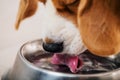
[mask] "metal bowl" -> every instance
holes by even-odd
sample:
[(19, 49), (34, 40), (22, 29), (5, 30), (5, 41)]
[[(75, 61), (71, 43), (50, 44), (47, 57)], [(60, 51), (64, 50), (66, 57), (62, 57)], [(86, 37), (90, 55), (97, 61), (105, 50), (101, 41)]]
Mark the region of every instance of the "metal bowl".
[(112, 71), (102, 73), (94, 74), (72, 74), (68, 73), (56, 72), (51, 70), (40, 68), (37, 67), (25, 58), (25, 55), (33, 54), (34, 53), (43, 50), (41, 51), (45, 51), (42, 49), (42, 40), (33, 40), (35, 41), (31, 41), (24, 44), (20, 49), (17, 55), (16, 60), (14, 65), (2, 78), (2, 80), (120, 80), (120, 69), (116, 69)]

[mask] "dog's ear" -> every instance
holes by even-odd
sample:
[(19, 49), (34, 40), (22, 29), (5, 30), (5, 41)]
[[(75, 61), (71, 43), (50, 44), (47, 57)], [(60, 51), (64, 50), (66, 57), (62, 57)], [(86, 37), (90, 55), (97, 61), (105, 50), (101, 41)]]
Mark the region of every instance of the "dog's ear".
[(78, 12), (77, 20), (78, 22), (78, 27), (83, 41), (85, 45), (88, 49), (89, 50), (93, 53), (99, 56), (107, 56), (119, 53), (120, 51), (120, 4), (119, 6), (120, 0), (98, 0), (100, 1), (94, 0), (81, 0), (79, 5)]
[(16, 24), (15, 25), (16, 29), (18, 29), (21, 21), (26, 18), (31, 16), (36, 12), (37, 8), (37, 4), (38, 0), (21, 0), (20, 3), (17, 17)]

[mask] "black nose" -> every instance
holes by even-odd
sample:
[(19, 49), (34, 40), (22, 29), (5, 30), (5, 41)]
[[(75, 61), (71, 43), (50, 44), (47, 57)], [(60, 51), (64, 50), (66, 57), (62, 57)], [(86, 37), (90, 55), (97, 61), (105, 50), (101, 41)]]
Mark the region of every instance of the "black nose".
[(43, 47), (46, 51), (54, 53), (63, 51), (63, 42), (58, 42), (60, 43), (43, 43)]

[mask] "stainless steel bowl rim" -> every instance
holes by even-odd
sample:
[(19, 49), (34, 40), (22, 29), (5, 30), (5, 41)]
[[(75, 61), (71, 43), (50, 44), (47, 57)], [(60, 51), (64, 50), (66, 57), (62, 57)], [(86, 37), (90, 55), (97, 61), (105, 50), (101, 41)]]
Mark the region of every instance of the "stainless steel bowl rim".
[(50, 74), (58, 76), (62, 76), (75, 77), (98, 77), (107, 75), (111, 74), (115, 74), (116, 72), (120, 71), (120, 69), (119, 68), (108, 72), (99, 73), (95, 74), (75, 74), (65, 73), (52, 71), (41, 68), (36, 67), (36, 66), (28, 61), (24, 56), (22, 52), (23, 47), (27, 44), (30, 43), (34, 42), (35, 41), (41, 41), (41, 39), (36, 39), (38, 40), (30, 41), (29, 41), (22, 45), (20, 49), (20, 53), (18, 53), (18, 54), (23, 62), (27, 63), (25, 64), (32, 68), (38, 71)]

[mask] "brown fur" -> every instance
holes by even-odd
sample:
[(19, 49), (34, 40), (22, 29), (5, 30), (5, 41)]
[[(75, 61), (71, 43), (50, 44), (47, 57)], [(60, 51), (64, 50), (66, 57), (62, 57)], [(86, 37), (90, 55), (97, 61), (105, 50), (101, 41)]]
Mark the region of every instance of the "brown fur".
[(73, 23), (77, 25), (77, 14), (78, 8), (80, 1), (81, 0), (52, 0), (54, 5), (56, 8), (58, 14), (68, 19), (69, 21), (70, 19)]
[(85, 0), (87, 1), (91, 1), (88, 3), (91, 3), (89, 7), (87, 8), (81, 9), (81, 4), (84, 4), (84, 1), (83, 3), (81, 2), (79, 7), (78, 16), (79, 29), (81, 33), (82, 38), (84, 42), (84, 43), (90, 51), (97, 55), (102, 56), (106, 56), (118, 53), (119, 51), (120, 53), (120, 4), (119, 6), (120, 1), (118, 0), (98, 0), (100, 1), (96, 0)]
[(47, 0), (39, 0), (39, 1), (44, 3), (45, 5), (46, 1)]
[(15, 26), (17, 30), (18, 29), (21, 21), (26, 18), (31, 16), (36, 12), (37, 6), (37, 0), (21, 0), (20, 4), (17, 18)]
[(21, 21), (26, 18), (31, 16), (34, 15), (37, 9), (38, 4), (37, 6), (38, 2), (39, 1), (40, 1), (44, 3), (47, 1), (45, 0), (21, 0), (20, 3), (20, 4), (17, 17), (16, 24), (15, 25), (16, 29), (18, 29)]
[[(94, 54), (101, 56), (108, 56), (120, 52), (120, 15), (120, 0), (52, 0), (54, 5), (56, 9), (58, 14), (70, 20), (77, 25), (78, 28), (82, 37), (84, 43), (89, 50)], [(21, 21), (22, 20), (27, 17), (32, 16), (35, 12), (37, 8), (37, 4), (38, 0), (25, 0), (21, 0), (21, 5), (19, 11), (18, 17), (16, 25), (16, 27), (17, 29)], [(45, 0), (39, 0), (45, 3), (47, 1)], [(29, 13), (30, 12), (32, 13)]]

